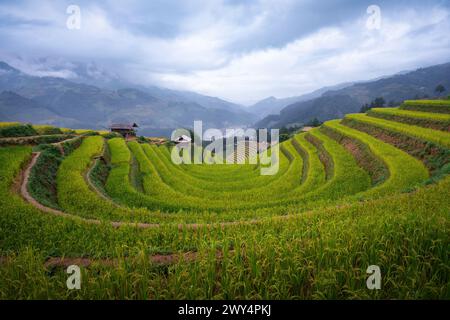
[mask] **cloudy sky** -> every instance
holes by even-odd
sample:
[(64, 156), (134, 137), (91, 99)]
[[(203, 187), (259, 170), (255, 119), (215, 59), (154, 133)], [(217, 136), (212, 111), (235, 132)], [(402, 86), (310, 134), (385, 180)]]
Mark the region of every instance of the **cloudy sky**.
[[(30, 1), (22, 0), (6, 1), (0, 0), (0, 58), (15, 66), (39, 75), (55, 75), (70, 78), (75, 76), (69, 62), (75, 61), (98, 64), (128, 80), (143, 84), (195, 91), (241, 103), (248, 104), (269, 96), (284, 97), (298, 95), (326, 86), (350, 81), (370, 79), (403, 71), (450, 61), (450, 1), (439, 0), (433, 1), (359, 1), (275, 0), (180, 0), (78, 1)], [(68, 5), (77, 5), (80, 9), (80, 29), (67, 28), (67, 20), (71, 18), (67, 11)], [(376, 5), (380, 10), (380, 20), (376, 12), (368, 10), (369, 5)], [(58, 61), (53, 65), (47, 61)]]

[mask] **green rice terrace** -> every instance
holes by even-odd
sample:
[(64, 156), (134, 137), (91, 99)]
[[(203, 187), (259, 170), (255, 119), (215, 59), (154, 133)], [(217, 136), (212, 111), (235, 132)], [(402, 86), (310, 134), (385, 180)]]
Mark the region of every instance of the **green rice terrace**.
[[(450, 299), (450, 101), (438, 100), (405, 101), (399, 108), (372, 109), (366, 114), (351, 114), (340, 120), (332, 120), (306, 133), (300, 133), (280, 144), (278, 174), (270, 176), (260, 175), (261, 164), (177, 165), (171, 161), (171, 146), (136, 140), (126, 140), (115, 134), (85, 130), (74, 130), (17, 123), (0, 123), (0, 299), (361, 299)], [(66, 268), (73, 264), (80, 265), (82, 274), (81, 290), (68, 290)], [(366, 268), (376, 264), (381, 269), (382, 283), (380, 290), (368, 290)]]

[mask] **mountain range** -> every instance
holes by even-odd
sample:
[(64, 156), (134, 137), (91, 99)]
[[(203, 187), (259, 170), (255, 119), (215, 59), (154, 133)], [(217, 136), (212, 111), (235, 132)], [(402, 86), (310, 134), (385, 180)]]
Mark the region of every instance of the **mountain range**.
[(338, 89), (330, 90), (325, 91), (318, 97), (304, 101), (298, 101), (285, 107), (277, 114), (268, 115), (263, 119), (257, 122), (256, 126), (260, 127), (279, 128), (284, 126), (297, 125), (302, 125), (316, 118), (322, 121), (338, 118), (342, 118), (345, 114), (358, 112), (363, 104), (369, 103), (378, 97), (383, 97), (389, 106), (399, 105), (404, 100), (428, 97), (432, 97), (436, 95), (435, 90), (436, 86), (441, 84), (447, 89), (446, 93), (448, 94), (450, 86), (450, 63), (446, 63), (425, 68), (421, 68), (414, 71), (400, 73), (392, 76), (384, 77), (371, 81), (358, 82)]
[[(106, 129), (109, 124), (117, 122), (136, 122), (140, 125), (139, 135), (168, 136), (176, 127), (192, 128), (194, 120), (202, 120), (205, 128), (221, 128), (253, 126), (258, 127), (279, 128), (292, 125), (302, 125), (315, 118), (322, 121), (342, 117), (348, 113), (358, 112), (363, 104), (369, 103), (377, 97), (382, 97), (391, 105), (395, 105), (406, 99), (422, 98), (435, 95), (434, 89), (441, 83), (445, 88), (450, 89), (450, 63), (423, 68), (373, 80), (339, 84), (332, 87), (325, 87), (307, 94), (279, 99), (272, 97), (266, 98), (247, 108), (219, 98), (202, 95), (194, 92), (174, 90), (153, 86), (143, 86), (124, 81), (118, 76), (101, 69), (93, 65), (71, 64), (72, 69), (65, 72), (78, 75), (67, 79), (62, 77), (25, 73), (4, 62), (0, 62), (0, 121), (19, 121), (73, 128)], [(57, 69), (47, 74), (62, 74)]]
[(262, 100), (249, 107), (247, 110), (255, 115), (257, 118), (259, 120), (269, 115), (279, 114), (281, 110), (289, 105), (299, 102), (310, 100), (319, 97), (324, 93), (330, 90), (335, 90), (343, 88), (349, 86), (354, 83), (344, 83), (333, 86), (324, 87), (309, 93), (303, 95), (284, 98), (276, 98), (272, 96)]
[(204, 96), (196, 93), (172, 90), (155, 87), (133, 87), (117, 89), (105, 88), (69, 80), (63, 78), (46, 76), (42, 77), (30, 75), (12, 67), (4, 62), (0, 62), (0, 120), (5, 121), (16, 121), (51, 124), (63, 127), (102, 129), (107, 128), (109, 124), (117, 122), (137, 122), (140, 126), (140, 133), (146, 135), (168, 135), (173, 129), (183, 127), (192, 128), (194, 120), (202, 120), (205, 127), (223, 128), (228, 127), (239, 127), (247, 125), (254, 121), (253, 115), (246, 111), (240, 106), (214, 97)]

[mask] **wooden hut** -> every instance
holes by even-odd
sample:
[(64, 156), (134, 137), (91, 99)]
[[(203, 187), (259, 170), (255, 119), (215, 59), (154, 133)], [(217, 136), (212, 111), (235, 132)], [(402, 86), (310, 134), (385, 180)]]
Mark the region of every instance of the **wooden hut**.
[(110, 129), (111, 132), (115, 132), (120, 134), (124, 137), (127, 138), (136, 136), (136, 128), (138, 128), (138, 125), (135, 123), (129, 124), (120, 123), (116, 124), (111, 124)]
[(191, 138), (185, 135), (182, 135), (178, 137), (174, 140), (173, 141), (178, 144), (186, 144), (191, 142), (192, 140)]

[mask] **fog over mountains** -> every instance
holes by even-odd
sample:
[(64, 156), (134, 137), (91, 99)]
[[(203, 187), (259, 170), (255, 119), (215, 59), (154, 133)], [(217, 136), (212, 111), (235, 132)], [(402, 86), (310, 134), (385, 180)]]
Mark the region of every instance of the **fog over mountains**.
[[(142, 86), (125, 81), (119, 76), (99, 68), (92, 64), (71, 64), (72, 68), (64, 74), (57, 70), (40, 74), (35, 72), (31, 74), (17, 69), (4, 62), (0, 62), (0, 121), (17, 121), (48, 124), (64, 127), (102, 129), (114, 122), (137, 122), (140, 126), (139, 133), (143, 135), (169, 135), (173, 129), (183, 127), (192, 128), (194, 120), (202, 120), (205, 128), (245, 127), (250, 126), (279, 128), (286, 125), (303, 124), (315, 118), (326, 120), (343, 117), (347, 113), (359, 112), (361, 105), (381, 96), (388, 102), (399, 104), (402, 100), (434, 95), (434, 89), (439, 83), (450, 89), (450, 63), (420, 69), (370, 81), (348, 83), (322, 88), (308, 94), (279, 99), (272, 97), (264, 99), (249, 107), (245, 107), (219, 98), (202, 95), (194, 92), (173, 90), (154, 86)], [(68, 72), (71, 77), (63, 78)]]
[(310, 100), (320, 97), (324, 93), (330, 90), (335, 90), (346, 87), (351, 85), (353, 83), (345, 83), (337, 85), (330, 87), (325, 87), (303, 95), (284, 98), (280, 98), (278, 99), (272, 96), (262, 100), (249, 107), (248, 110), (256, 115), (259, 120), (269, 115), (279, 114), (282, 109), (294, 103), (299, 102)]
[[(5, 121), (20, 121), (38, 123), (46, 123), (64, 127), (101, 129), (106, 127), (113, 122), (137, 122), (140, 126), (140, 133), (147, 135), (168, 135), (174, 128), (185, 127), (192, 127), (194, 120), (202, 120), (205, 126), (218, 128), (244, 126), (253, 122), (254, 117), (240, 106), (217, 98), (205, 96), (190, 92), (178, 91), (154, 87), (125, 87), (115, 90), (109, 81), (104, 87), (97, 86), (101, 82), (94, 79), (78, 78), (75, 82), (63, 78), (44, 76), (45, 77), (32, 76), (12, 67), (4, 62), (0, 62), (0, 120)], [(115, 79), (114, 86), (123, 85), (119, 80)], [(82, 83), (83, 79), (90, 84)]]

